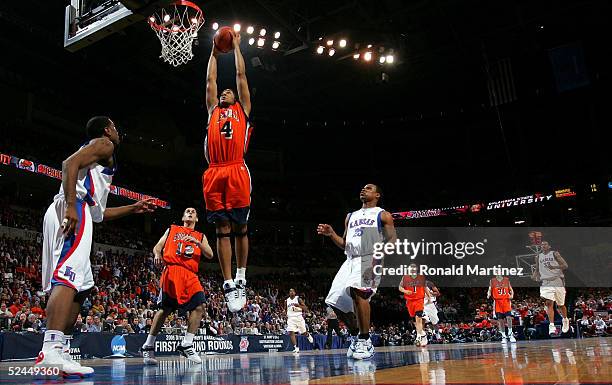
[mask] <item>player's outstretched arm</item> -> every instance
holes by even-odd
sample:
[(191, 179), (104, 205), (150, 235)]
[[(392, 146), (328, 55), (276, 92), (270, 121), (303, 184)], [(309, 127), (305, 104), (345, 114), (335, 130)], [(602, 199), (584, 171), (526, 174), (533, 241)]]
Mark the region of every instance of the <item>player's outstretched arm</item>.
[(98, 138), (93, 140), (87, 145), (83, 147), (62, 162), (62, 185), (67, 206), (63, 226), (63, 233), (68, 236), (72, 234), (78, 221), (78, 217), (76, 209), (76, 183), (78, 175), (78, 171), (91, 165), (110, 158), (114, 151), (114, 144), (107, 138)]
[(317, 234), (322, 235), (332, 238), (330, 239), (340, 248), (344, 250), (345, 248), (345, 242), (348, 225), (348, 221), (349, 215), (346, 216), (345, 223), (345, 230), (343, 236), (341, 237), (336, 234), (332, 226), (328, 224), (319, 224), (317, 228)]
[(557, 268), (561, 270), (566, 270), (568, 267), (568, 265), (564, 258), (562, 257), (558, 251), (555, 251), (554, 254), (555, 258), (559, 265)]
[(383, 211), (381, 215), (381, 219), (383, 226), (383, 233), (384, 239), (386, 243), (395, 243), (397, 239), (397, 235), (395, 229), (392, 215), (388, 211)]
[(153, 250), (154, 257), (154, 261), (155, 265), (160, 266), (163, 262), (163, 255), (162, 257), (163, 248), (166, 242), (169, 232), (170, 229), (167, 229), (154, 247)]
[(511, 284), (509, 284), (509, 291), (510, 299), (513, 299), (514, 295), (514, 292)]
[(233, 44), (235, 58), (236, 76), (236, 82), (239, 100), (242, 105), (247, 116), (249, 116), (251, 111), (251, 107), (250, 94), (246, 74), (246, 69), (244, 59), (240, 49), (240, 43), (241, 39), (239, 33), (234, 33)]
[(211, 114), (213, 108), (217, 105), (218, 101), (217, 92), (217, 61), (218, 51), (215, 46), (213, 40), (213, 46), (209, 60), (207, 69), (206, 88), (206, 104), (208, 113)]
[(107, 208), (104, 212), (104, 216), (103, 221), (107, 221), (116, 219), (132, 214), (138, 214), (151, 212), (155, 211), (156, 207), (154, 203), (154, 198), (148, 198), (139, 201), (133, 204), (119, 207)]

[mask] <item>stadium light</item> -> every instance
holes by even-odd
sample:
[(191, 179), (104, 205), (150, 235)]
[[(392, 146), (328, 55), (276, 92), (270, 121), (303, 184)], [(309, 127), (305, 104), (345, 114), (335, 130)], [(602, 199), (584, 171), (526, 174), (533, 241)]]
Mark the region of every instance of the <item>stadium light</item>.
[(235, 32), (240, 32), (241, 29), (241, 25), (237, 23), (235, 24), (234, 24), (233, 28)]
[(275, 39), (279, 39), (281, 34), (281, 33), (277, 31), (276, 33), (275, 31), (274, 37)]
[(361, 54), (357, 53), (353, 55), (353, 59), (357, 60), (358, 58), (359, 60), (360, 55)]
[(372, 53), (369, 51), (365, 53), (363, 57), (365, 61), (370, 61), (372, 58)]
[(254, 30), (254, 27), (252, 26), (248, 26), (247, 31), (248, 34), (253, 34)]
[(323, 46), (319, 46), (316, 51), (318, 54), (322, 54), (324, 50), (324, 47)]
[(327, 40), (327, 42), (326, 42), (328, 46), (332, 46), (334, 41), (332, 40)]
[(266, 35), (266, 29), (264, 28), (262, 28), (259, 33), (259, 35), (263, 37), (264, 36)]
[(255, 43), (255, 39), (254, 38), (250, 38), (248, 42), (249, 45), (253, 45)]
[(170, 20), (170, 16), (169, 14), (165, 14), (163, 18), (164, 22), (168, 22)]
[(346, 47), (347, 43), (346, 39), (341, 39), (339, 43), (339, 46), (342, 48)]
[(392, 64), (394, 61), (394, 56), (392, 55), (387, 55), (386, 57), (386, 61), (388, 64)]
[(381, 56), (379, 59), (379, 61), (381, 64), (385, 63), (386, 59), (386, 58), (385, 56)]
[(281, 44), (277, 41), (274, 41), (272, 45), (272, 49), (278, 49), (280, 45)]
[(156, 20), (155, 17), (151, 16), (149, 19), (150, 22), (155, 23)]
[(265, 39), (261, 38), (259, 38), (257, 42), (257, 46), (259, 47), (263, 47), (263, 46), (265, 43)]
[(331, 48), (328, 52), (328, 54), (330, 57), (334, 55), (335, 53), (335, 49)]
[(216, 22), (215, 21), (212, 25), (212, 29), (215, 30), (217, 30), (219, 28), (219, 24)]

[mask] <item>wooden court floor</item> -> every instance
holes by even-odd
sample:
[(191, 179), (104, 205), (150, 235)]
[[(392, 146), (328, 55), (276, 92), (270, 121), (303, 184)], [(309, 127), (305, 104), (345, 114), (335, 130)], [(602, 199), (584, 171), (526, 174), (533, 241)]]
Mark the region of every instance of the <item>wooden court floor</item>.
[(413, 346), (379, 348), (374, 358), (368, 361), (358, 361), (346, 358), (344, 350), (318, 351), (308, 351), (295, 355), (291, 353), (265, 353), (205, 356), (201, 365), (190, 364), (180, 357), (161, 357), (157, 367), (144, 367), (140, 358), (86, 360), (83, 364), (94, 366), (96, 370), (95, 376), (82, 380), (34, 380), (26, 376), (18, 377), (8, 375), (8, 367), (29, 365), (33, 362), (0, 362), (0, 384), (51, 383), (120, 385), (173, 384), (238, 384), (242, 385), (261, 384), (501, 384), (612, 384), (612, 339), (595, 338), (578, 340), (562, 339), (525, 342), (503, 345), (499, 343), (432, 345), (420, 349)]

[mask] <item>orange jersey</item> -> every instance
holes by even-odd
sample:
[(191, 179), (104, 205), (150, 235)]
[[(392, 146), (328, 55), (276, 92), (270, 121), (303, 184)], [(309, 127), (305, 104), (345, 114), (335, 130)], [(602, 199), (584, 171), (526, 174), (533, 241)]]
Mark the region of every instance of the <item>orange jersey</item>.
[(250, 138), (251, 128), (246, 114), (239, 101), (225, 108), (216, 106), (213, 110), (208, 122), (207, 133), (204, 148), (206, 160), (212, 165), (233, 162), (242, 161), (247, 150)]
[(491, 295), (493, 299), (510, 299), (510, 282), (508, 277), (504, 277), (500, 282), (497, 278), (492, 278), (490, 282), (491, 291)]
[(163, 259), (166, 265), (179, 265), (197, 274), (201, 253), (200, 248), (192, 242), (184, 241), (184, 238), (189, 235), (199, 240), (203, 240), (203, 234), (197, 231), (181, 226), (171, 225), (163, 250)]
[(412, 294), (404, 293), (404, 298), (408, 301), (412, 301), (419, 300), (423, 300), (425, 296), (425, 289), (426, 281), (424, 275), (418, 275), (414, 278), (408, 275), (405, 275), (402, 280), (401, 284), (403, 288), (412, 291)]

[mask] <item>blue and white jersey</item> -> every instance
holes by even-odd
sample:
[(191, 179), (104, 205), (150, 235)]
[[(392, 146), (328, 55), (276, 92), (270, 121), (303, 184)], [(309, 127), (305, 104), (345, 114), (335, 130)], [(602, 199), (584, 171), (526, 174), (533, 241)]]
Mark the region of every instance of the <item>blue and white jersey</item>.
[[(93, 222), (97, 223), (102, 222), (112, 181), (113, 176), (116, 171), (116, 161), (113, 155), (113, 169), (95, 163), (86, 168), (80, 169), (78, 172), (76, 186), (76, 194), (77, 198), (83, 200), (89, 207)], [(63, 186), (60, 186), (59, 192), (54, 199), (63, 199), (64, 195)]]
[(372, 255), (374, 251), (374, 243), (383, 242), (383, 228), (381, 216), (384, 210), (378, 206), (371, 208), (363, 208), (349, 214), (348, 218), (345, 245), (345, 254), (350, 258), (359, 256)]

